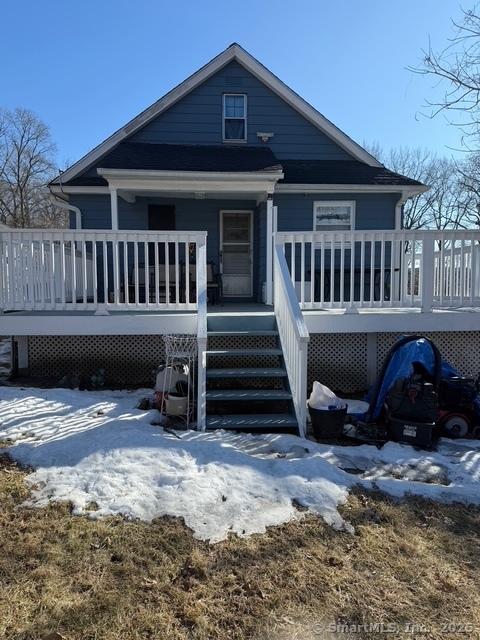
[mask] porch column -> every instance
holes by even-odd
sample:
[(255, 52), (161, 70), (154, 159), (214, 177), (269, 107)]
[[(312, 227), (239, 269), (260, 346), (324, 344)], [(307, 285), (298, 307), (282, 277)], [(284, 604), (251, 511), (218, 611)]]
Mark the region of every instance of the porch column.
[(117, 188), (110, 188), (111, 208), (111, 230), (118, 230), (119, 226), (118, 225), (118, 205)]
[(266, 303), (269, 305), (273, 304), (273, 256), (274, 226), (273, 195), (269, 193), (266, 205), (266, 244), (267, 242), (266, 251)]

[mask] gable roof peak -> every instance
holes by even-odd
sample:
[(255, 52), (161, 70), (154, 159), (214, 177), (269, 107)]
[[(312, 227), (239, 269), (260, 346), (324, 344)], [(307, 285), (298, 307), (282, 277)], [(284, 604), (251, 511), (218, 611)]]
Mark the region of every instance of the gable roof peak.
[(51, 182), (57, 184), (71, 180), (78, 175), (130, 135), (162, 113), (233, 60), (237, 61), (271, 90), (278, 95), (288, 104), (334, 141), (355, 159), (372, 166), (382, 166), (374, 157), (326, 118), (304, 99), (289, 87), (238, 43), (233, 42), (227, 48), (212, 59), (206, 64), (143, 111)]

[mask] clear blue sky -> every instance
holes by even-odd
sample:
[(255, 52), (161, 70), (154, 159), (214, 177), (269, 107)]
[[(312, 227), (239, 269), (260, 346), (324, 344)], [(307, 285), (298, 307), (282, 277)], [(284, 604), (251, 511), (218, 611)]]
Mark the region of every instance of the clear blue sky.
[(441, 118), (432, 121), (420, 116), (426, 98), (439, 93), (432, 79), (413, 75), (405, 67), (418, 64), (429, 39), (440, 47), (451, 33), (450, 18), (460, 15), (460, 5), (454, 0), (249, 0), (234, 2), (210, 0), (2, 0), (0, 107), (28, 106), (50, 126), (59, 150), (59, 164), (74, 161), (230, 44), (236, 40), (357, 142), (378, 142), (386, 148), (402, 145), (420, 145), (450, 155), (449, 147), (458, 146), (458, 133)]

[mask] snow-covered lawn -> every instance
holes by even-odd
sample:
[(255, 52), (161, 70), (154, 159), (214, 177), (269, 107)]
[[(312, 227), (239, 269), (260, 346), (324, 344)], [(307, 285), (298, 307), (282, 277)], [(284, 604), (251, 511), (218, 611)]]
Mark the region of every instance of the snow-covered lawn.
[(287, 435), (253, 435), (224, 432), (200, 433), (194, 431), (178, 432), (178, 437), (151, 423), (159, 419), (156, 411), (143, 412), (134, 407), (147, 392), (84, 392), (61, 389), (26, 389), (2, 387), (0, 391), (0, 440), (9, 445), (8, 454), (36, 470), (28, 477), (34, 489), (31, 504), (42, 507), (50, 501), (72, 501), (75, 513), (86, 513), (95, 518), (115, 513), (148, 521), (161, 515), (181, 516), (199, 539), (221, 541), (231, 532), (244, 535), (265, 531), (265, 527), (303, 517), (300, 505), (319, 515), (336, 528), (351, 530), (337, 510), (356, 483), (368, 488), (377, 487), (395, 496), (411, 493), (445, 501), (459, 501), (480, 504), (480, 441), (442, 441), (437, 452), (423, 452), (404, 445), (389, 443), (380, 450), (372, 446), (329, 446)]

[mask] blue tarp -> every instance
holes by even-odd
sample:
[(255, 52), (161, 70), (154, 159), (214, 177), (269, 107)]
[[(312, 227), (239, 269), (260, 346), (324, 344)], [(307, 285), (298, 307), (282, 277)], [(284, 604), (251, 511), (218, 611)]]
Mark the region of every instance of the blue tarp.
[[(413, 372), (413, 362), (420, 362), (433, 378), (439, 373), (435, 371), (436, 364), (435, 349), (428, 339), (419, 337), (403, 344), (400, 343), (408, 337), (401, 337), (398, 342), (398, 348), (394, 346), (390, 354), (390, 358), (382, 377), (370, 391), (366, 399), (371, 404), (365, 418), (369, 422), (373, 422), (379, 419), (388, 392), (393, 386), (397, 380), (411, 376)], [(440, 374), (441, 378), (455, 377), (461, 375), (446, 361), (441, 358), (440, 365), (441, 369)]]

